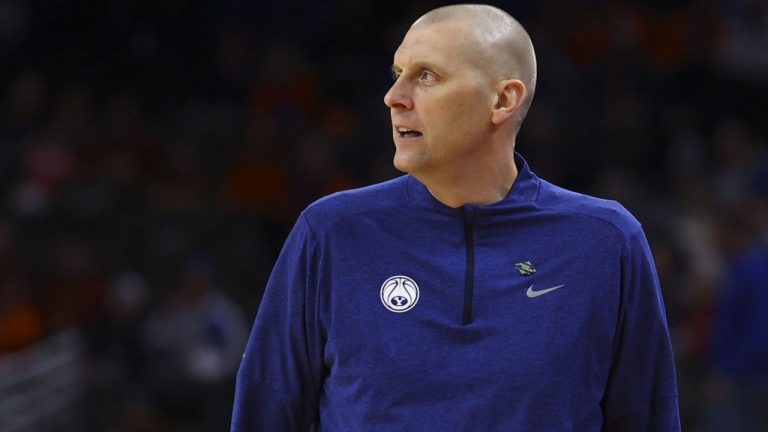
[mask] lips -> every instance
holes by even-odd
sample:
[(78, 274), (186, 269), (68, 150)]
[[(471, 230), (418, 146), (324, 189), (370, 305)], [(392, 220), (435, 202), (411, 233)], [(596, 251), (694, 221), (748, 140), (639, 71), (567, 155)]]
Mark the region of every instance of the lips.
[(420, 131), (406, 127), (401, 126), (397, 126), (395, 129), (400, 136), (404, 138), (420, 137), (422, 134)]

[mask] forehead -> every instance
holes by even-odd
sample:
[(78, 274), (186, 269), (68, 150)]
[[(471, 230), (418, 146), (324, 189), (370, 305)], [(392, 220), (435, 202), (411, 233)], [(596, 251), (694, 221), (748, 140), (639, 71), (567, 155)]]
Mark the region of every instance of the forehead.
[(418, 24), (410, 29), (406, 34), (401, 44), (396, 51), (394, 57), (395, 66), (404, 66), (410, 63), (427, 63), (448, 66), (468, 59), (472, 51), (471, 29), (468, 24), (457, 21), (449, 21), (447, 22)]

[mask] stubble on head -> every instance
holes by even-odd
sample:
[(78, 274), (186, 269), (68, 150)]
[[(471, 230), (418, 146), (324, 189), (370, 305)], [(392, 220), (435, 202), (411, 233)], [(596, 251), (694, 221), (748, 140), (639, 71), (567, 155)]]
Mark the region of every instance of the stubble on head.
[(525, 84), (526, 94), (518, 116), (518, 123), (522, 123), (531, 105), (535, 91), (537, 76), (536, 56), (530, 36), (521, 24), (506, 12), (494, 6), (474, 4), (461, 4), (441, 7), (428, 12), (415, 21), (410, 28), (449, 21), (466, 23), (469, 28), (466, 55), (470, 63), (486, 74), (489, 80), (518, 79)]

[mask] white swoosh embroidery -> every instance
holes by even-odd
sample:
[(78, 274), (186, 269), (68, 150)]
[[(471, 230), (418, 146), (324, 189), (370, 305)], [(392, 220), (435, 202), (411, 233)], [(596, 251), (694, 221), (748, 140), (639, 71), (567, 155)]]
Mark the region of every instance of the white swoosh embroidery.
[(532, 298), (534, 298), (548, 293), (558, 289), (565, 286), (565, 284), (561, 285), (560, 285), (545, 289), (536, 291), (533, 290), (533, 285), (531, 285), (528, 289), (526, 293), (527, 297)]

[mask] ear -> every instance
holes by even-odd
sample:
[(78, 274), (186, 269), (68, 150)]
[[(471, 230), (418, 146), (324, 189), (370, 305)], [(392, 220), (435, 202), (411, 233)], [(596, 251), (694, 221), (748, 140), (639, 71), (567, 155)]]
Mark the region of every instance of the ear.
[(496, 101), (492, 109), (492, 116), (491, 120), (493, 124), (499, 125), (512, 118), (514, 118), (525, 98), (527, 91), (525, 85), (521, 80), (514, 79), (500, 81), (497, 88)]

